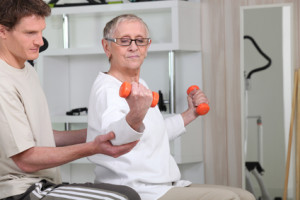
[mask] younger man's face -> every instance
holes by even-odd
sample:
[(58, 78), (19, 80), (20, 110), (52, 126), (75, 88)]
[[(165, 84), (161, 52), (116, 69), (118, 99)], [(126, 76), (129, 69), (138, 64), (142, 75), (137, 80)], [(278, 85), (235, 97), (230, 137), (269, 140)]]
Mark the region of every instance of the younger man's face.
[(14, 67), (21, 68), (23, 67), (26, 60), (34, 60), (38, 58), (39, 54), (39, 48), (43, 45), (42, 32), (46, 26), (45, 19), (42, 17), (33, 15), (22, 18), (20, 21), (14, 28), (6, 32), (6, 36), (4, 40), (3, 40), (7, 50), (5, 53), (5, 60), (6, 58), (9, 64), (13, 63)]

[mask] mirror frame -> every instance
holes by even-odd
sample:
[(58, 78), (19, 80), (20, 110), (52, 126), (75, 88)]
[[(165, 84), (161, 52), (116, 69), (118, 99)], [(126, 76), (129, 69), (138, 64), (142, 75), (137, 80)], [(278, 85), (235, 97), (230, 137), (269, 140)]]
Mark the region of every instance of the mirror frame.
[[(287, 27), (290, 31), (290, 33), (283, 33), (284, 35), (288, 34), (290, 42), (289, 43), (290, 46), (283, 46), (283, 67), (284, 71), (283, 71), (285, 79), (290, 79), (290, 83), (284, 82), (284, 87), (289, 88), (284, 91), (284, 118), (285, 140), (285, 156), (287, 153), (288, 142), (290, 122), (291, 112), (291, 108), (293, 85), (293, 71), (295, 62), (294, 53), (294, 48), (293, 41), (295, 41), (294, 28), (294, 22), (293, 3), (282, 3), (280, 4), (251, 5), (241, 6), (240, 9), (240, 64), (241, 69), (240, 72), (240, 80), (241, 88), (240, 86), (241, 102), (241, 111), (240, 115), (242, 120), (241, 119), (242, 141), (242, 147), (243, 151), (242, 158), (244, 164), (246, 160), (245, 151), (245, 136), (246, 120), (245, 116), (246, 112), (245, 107), (245, 77), (244, 73), (245, 69), (244, 62), (245, 61), (244, 54), (244, 11), (249, 9), (272, 8), (282, 7), (285, 14), (282, 15), (287, 15), (284, 9), (288, 7), (290, 20), (289, 27), (284, 24), (283, 29)], [(293, 174), (295, 172), (292, 165), (290, 172), (288, 186), (288, 196), (293, 198), (295, 194), (294, 187), (295, 178)], [(246, 174), (244, 166), (242, 175), (243, 177), (243, 188), (245, 188), (245, 178)], [(290, 61), (287, 60), (285, 56), (286, 54), (290, 54)], [(288, 69), (285, 68), (286, 65), (289, 65)], [(288, 44), (285, 41), (284, 44)]]

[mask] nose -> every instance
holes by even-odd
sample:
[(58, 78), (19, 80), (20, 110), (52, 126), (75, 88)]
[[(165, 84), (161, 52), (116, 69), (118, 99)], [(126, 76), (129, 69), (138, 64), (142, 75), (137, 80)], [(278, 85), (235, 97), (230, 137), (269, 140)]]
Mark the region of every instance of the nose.
[(42, 34), (38, 34), (34, 41), (34, 43), (40, 46), (43, 46), (44, 44), (44, 43), (43, 39)]
[(130, 45), (129, 46), (130, 51), (131, 50), (135, 50), (139, 48), (138, 47), (136, 43), (136, 40), (132, 40)]

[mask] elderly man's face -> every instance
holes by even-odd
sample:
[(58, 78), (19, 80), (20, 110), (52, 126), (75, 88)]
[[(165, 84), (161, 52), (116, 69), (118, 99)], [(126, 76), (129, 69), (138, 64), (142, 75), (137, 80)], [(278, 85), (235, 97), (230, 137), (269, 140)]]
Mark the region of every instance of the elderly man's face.
[[(147, 55), (147, 51), (150, 44), (146, 46), (137, 46), (133, 40), (130, 46), (121, 46), (113, 42), (109, 45), (106, 52), (111, 58), (110, 63), (111, 61), (111, 68), (117, 69), (120, 71), (124, 71), (124, 70), (128, 71), (135, 70), (139, 69)], [(119, 24), (116, 30), (113, 38), (127, 38), (134, 39), (143, 38), (147, 38), (147, 32), (145, 26), (141, 22), (137, 21), (124, 21)]]

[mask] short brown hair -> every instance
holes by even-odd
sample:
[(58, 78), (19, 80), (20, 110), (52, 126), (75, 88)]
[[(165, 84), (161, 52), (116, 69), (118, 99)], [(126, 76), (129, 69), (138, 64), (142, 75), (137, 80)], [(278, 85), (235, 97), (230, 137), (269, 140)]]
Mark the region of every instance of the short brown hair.
[(0, 0), (0, 24), (4, 25), (5, 26), (9, 29), (13, 29), (15, 26), (24, 17), (35, 15), (42, 17), (46, 17), (50, 15), (51, 13), (51, 8), (42, 0)]

